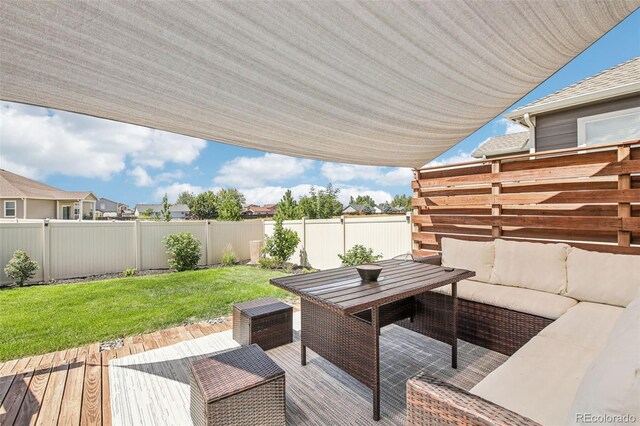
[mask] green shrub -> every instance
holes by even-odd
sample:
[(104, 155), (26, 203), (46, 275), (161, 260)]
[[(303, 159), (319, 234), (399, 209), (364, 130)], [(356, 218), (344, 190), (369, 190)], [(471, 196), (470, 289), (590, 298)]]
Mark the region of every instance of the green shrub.
[(288, 260), (294, 253), (296, 248), (300, 241), (298, 234), (294, 231), (283, 227), (283, 220), (281, 219), (276, 220), (272, 236), (265, 236), (265, 240), (263, 250), (263, 255), (267, 255), (274, 259), (281, 264)]
[(133, 276), (137, 274), (137, 270), (134, 268), (126, 268), (122, 273), (123, 276), (126, 277)]
[(169, 266), (177, 271), (193, 270), (197, 268), (197, 265), (201, 255), (201, 243), (190, 232), (182, 232), (184, 233), (170, 234), (163, 239), (165, 245), (167, 254), (169, 254), (169, 258), (168, 262)]
[(281, 262), (274, 258), (261, 257), (259, 260), (259, 266), (264, 269), (275, 269), (281, 266)]
[(4, 269), (6, 275), (13, 280), (14, 284), (21, 286), (29, 279), (34, 276), (38, 266), (37, 262), (31, 259), (25, 251), (17, 250)]
[(236, 264), (239, 263), (239, 259), (233, 248), (231, 244), (229, 242), (225, 248), (222, 253), (221, 258), (221, 263), (225, 266), (231, 266)]
[(338, 255), (341, 261), (343, 266), (355, 266), (363, 264), (368, 263), (374, 262), (382, 258), (382, 254), (374, 255), (373, 253), (373, 249), (365, 247), (361, 245), (354, 245), (351, 249), (346, 252), (345, 255)]

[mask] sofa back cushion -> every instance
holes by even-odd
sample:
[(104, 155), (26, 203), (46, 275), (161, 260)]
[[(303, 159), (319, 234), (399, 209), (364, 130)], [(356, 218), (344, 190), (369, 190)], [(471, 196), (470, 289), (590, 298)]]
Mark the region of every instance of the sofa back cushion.
[(533, 243), (496, 239), (495, 244), (495, 259), (490, 279), (490, 283), (526, 288), (558, 294), (566, 292), (567, 274), (566, 264), (568, 245), (559, 243)]
[(605, 422), (618, 424), (633, 423), (640, 418), (640, 297), (636, 297), (622, 313), (614, 326), (604, 349), (594, 360), (583, 376), (567, 419), (567, 424), (584, 424), (590, 422), (584, 418), (585, 413), (592, 416), (621, 416)]
[(566, 295), (581, 301), (587, 301), (625, 307), (629, 304), (640, 288), (640, 256), (593, 252), (571, 247), (568, 255), (567, 262), (568, 283)]
[(441, 242), (442, 248), (442, 265), (448, 267), (460, 268), (470, 270), (476, 273), (475, 277), (470, 278), (470, 280), (488, 282), (490, 277), (493, 265), (495, 252), (494, 247), (495, 245), (493, 241), (485, 242), (478, 242), (468, 241), (450, 238), (442, 238)]

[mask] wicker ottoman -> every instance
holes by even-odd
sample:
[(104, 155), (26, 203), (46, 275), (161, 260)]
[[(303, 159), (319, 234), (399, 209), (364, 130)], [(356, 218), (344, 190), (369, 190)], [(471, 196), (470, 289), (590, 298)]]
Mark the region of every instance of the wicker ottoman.
[(284, 425), (286, 416), (285, 395), (285, 372), (256, 345), (251, 345), (192, 362), (190, 371), (191, 399), (190, 412), (194, 426), (215, 425)]
[(270, 349), (293, 342), (293, 331), (292, 324), (293, 310), (292, 306), (272, 298), (267, 298), (234, 305), (233, 314), (233, 339), (241, 345), (257, 344), (264, 350)]

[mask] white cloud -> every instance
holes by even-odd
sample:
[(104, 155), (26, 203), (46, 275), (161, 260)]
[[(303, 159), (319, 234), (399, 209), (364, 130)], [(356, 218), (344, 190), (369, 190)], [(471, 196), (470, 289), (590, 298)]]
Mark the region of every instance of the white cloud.
[[(287, 189), (291, 189), (293, 198), (297, 200), (302, 196), (308, 194), (312, 184), (300, 184), (289, 188), (277, 186), (267, 186), (240, 190), (245, 196), (247, 203), (260, 205), (273, 203), (277, 203), (282, 197)], [(340, 189), (338, 196), (339, 201), (344, 205), (347, 205), (351, 196), (355, 197), (358, 195), (369, 195), (378, 203), (382, 203), (386, 201), (391, 201), (393, 197), (390, 193), (380, 190), (374, 190), (366, 187), (338, 184), (334, 186)], [(315, 185), (316, 190), (325, 189), (325, 186)]]
[(471, 156), (471, 152), (464, 152), (460, 149), (457, 153), (451, 156), (444, 159), (439, 159), (433, 160), (426, 165), (426, 167), (431, 167), (442, 166), (460, 163), (477, 160), (477, 159)]
[(302, 196), (307, 194), (312, 186), (309, 184), (300, 184), (289, 188), (278, 186), (270, 186), (258, 187), (243, 189), (241, 191), (245, 196), (247, 203), (260, 205), (277, 203), (288, 189), (291, 189), (293, 198), (297, 200)]
[(504, 128), (503, 129), (504, 134), (510, 134), (522, 132), (529, 130), (527, 128), (510, 120), (503, 118), (497, 123)]
[(384, 181), (380, 183), (392, 186), (399, 185), (404, 185), (408, 187), (410, 186), (411, 182), (414, 178), (414, 174), (412, 169), (406, 168), (396, 168), (387, 172), (384, 176)]
[(199, 186), (186, 183), (174, 183), (167, 186), (159, 187), (155, 190), (154, 195), (155, 202), (159, 202), (165, 194), (167, 194), (168, 200), (171, 203), (175, 202), (181, 192), (187, 191), (196, 194), (198, 194), (210, 189)]
[(126, 173), (134, 178), (135, 185), (139, 187), (150, 186), (153, 184), (153, 180), (144, 168), (140, 166), (137, 166)]
[(314, 161), (310, 160), (280, 155), (276, 154), (267, 153), (259, 157), (238, 157), (223, 164), (218, 174), (213, 180), (214, 184), (226, 187), (245, 188), (258, 187), (273, 182), (278, 182), (297, 177), (302, 176), (306, 170), (313, 166)]
[(355, 199), (359, 194), (364, 196), (368, 195), (378, 204), (386, 202), (390, 202), (394, 197), (387, 191), (370, 189), (370, 188), (362, 186), (358, 186), (344, 185), (340, 184), (335, 186), (340, 189), (338, 196), (341, 203), (346, 206), (349, 202), (352, 195)]
[[(200, 152), (206, 145), (207, 141), (138, 126), (60, 111), (53, 111), (38, 107), (2, 102), (0, 106), (0, 140), (1, 150), (0, 166), (34, 178), (42, 178), (55, 173), (72, 176), (107, 179), (125, 169), (128, 160), (135, 166), (159, 168), (170, 162), (182, 164), (188, 164), (197, 158)], [(138, 170), (138, 178), (142, 175)]]
[(321, 168), (322, 173), (330, 182), (349, 182), (355, 180), (368, 180), (380, 185), (390, 186), (401, 185), (409, 185), (414, 173), (408, 168), (393, 168), (337, 163), (324, 163)]

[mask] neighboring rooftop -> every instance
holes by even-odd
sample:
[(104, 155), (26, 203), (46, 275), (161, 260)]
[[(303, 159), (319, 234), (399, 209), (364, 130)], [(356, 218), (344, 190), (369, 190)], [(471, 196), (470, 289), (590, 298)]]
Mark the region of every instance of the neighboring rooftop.
[(84, 199), (93, 194), (89, 191), (65, 191), (5, 170), (0, 168), (0, 198), (24, 198), (47, 199), (55, 200), (58, 199)]
[(529, 138), (530, 133), (527, 131), (523, 132), (518, 132), (490, 138), (481, 144), (473, 151), (471, 155), (476, 158), (480, 158), (489, 157), (506, 154), (514, 154), (528, 152), (531, 147), (531, 144)]
[[(143, 212), (151, 208), (154, 212), (162, 212), (162, 204), (136, 204), (135, 209), (142, 213)], [(188, 205), (184, 204), (172, 204), (169, 209), (170, 212), (190, 212)]]
[(514, 120), (521, 118), (527, 112), (534, 114), (547, 111), (624, 95), (636, 92), (640, 93), (640, 56), (615, 66), (548, 95), (526, 105), (520, 107), (506, 114), (505, 117)]

